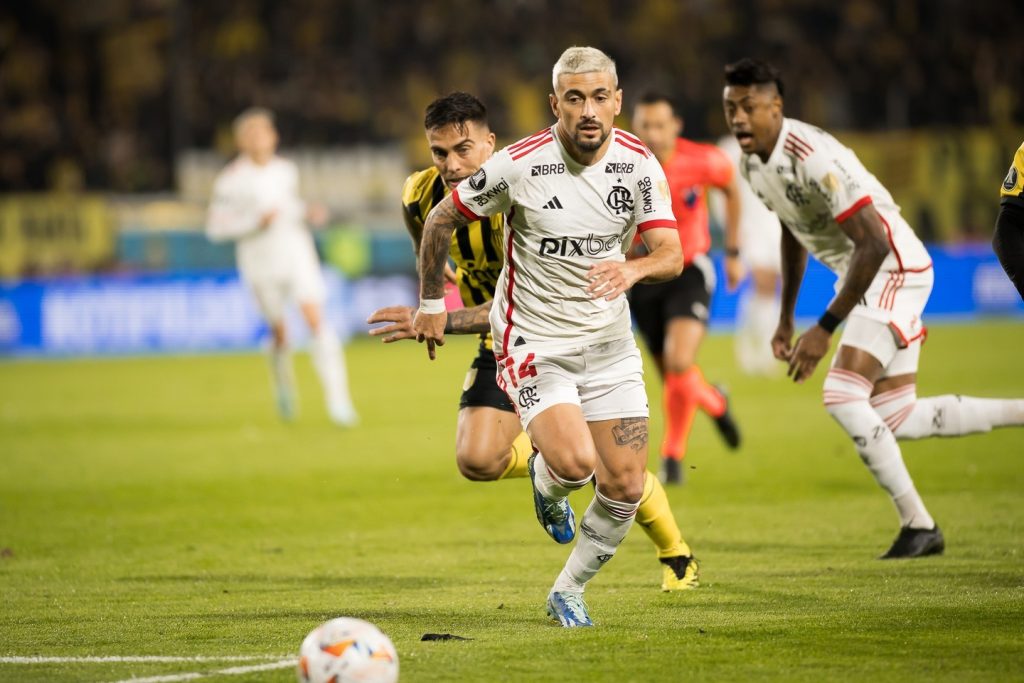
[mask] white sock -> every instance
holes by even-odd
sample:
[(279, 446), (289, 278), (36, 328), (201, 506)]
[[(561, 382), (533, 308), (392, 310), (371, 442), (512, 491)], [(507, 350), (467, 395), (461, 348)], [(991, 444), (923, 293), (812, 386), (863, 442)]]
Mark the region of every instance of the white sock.
[(346, 367), (337, 336), (328, 323), (324, 322), (310, 340), (310, 350), (314, 364), (322, 385), (329, 411), (333, 414), (337, 411), (348, 413), (353, 411), (352, 403), (348, 388)]
[(869, 380), (850, 371), (834, 368), (829, 371), (824, 384), (824, 400), (826, 409), (851, 437), (860, 456), (880, 486), (888, 492), (899, 514), (901, 527), (907, 526), (932, 529), (935, 525), (916, 490), (903, 460), (899, 446), (893, 433), (869, 402), (872, 386)]
[(944, 395), (919, 399), (916, 395), (916, 385), (909, 384), (871, 398), (871, 404), (892, 430), (898, 439), (916, 439), (934, 436), (961, 436), (966, 434), (987, 432), (999, 427), (1024, 425), (1024, 399), (987, 399), (956, 395)]
[(538, 452), (534, 464), (535, 475), (534, 480), (536, 489), (546, 499), (554, 501), (566, 498), (570, 492), (581, 488), (589, 482), (593, 475), (583, 480), (577, 481), (569, 480), (561, 477), (551, 470), (545, 462), (542, 454)]
[(736, 339), (736, 348), (737, 360), (742, 369), (749, 374), (770, 374), (777, 371), (780, 366), (772, 354), (771, 343), (779, 313), (779, 302), (775, 296), (767, 296), (754, 292), (744, 298), (740, 305), (740, 318)]
[(291, 355), (288, 348), (271, 345), (269, 356), (271, 371), (271, 376), (275, 392), (279, 400), (294, 401), (295, 394), (294, 385), (294, 375), (291, 360)]
[(611, 500), (602, 494), (598, 488), (592, 502), (585, 512), (581, 521), (576, 543), (562, 571), (556, 580), (552, 590), (579, 593), (584, 591), (585, 585), (614, 554), (630, 528), (634, 520), (639, 501), (631, 503)]

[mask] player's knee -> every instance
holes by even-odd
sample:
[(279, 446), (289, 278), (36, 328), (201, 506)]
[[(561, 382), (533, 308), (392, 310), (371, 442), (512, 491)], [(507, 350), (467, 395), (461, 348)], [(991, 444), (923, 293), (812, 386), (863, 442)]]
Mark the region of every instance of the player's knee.
[(608, 499), (630, 504), (637, 504), (642, 499), (644, 488), (644, 476), (642, 472), (640, 475), (622, 476), (599, 483), (599, 491)]
[(681, 356), (683, 357), (671, 358), (666, 357), (664, 364), (664, 369), (665, 373), (676, 374), (682, 374), (688, 371), (693, 367), (694, 359), (692, 356)]
[(456, 448), (456, 464), (461, 475), (471, 481), (492, 481), (500, 478), (505, 469), (509, 452), (507, 448), (503, 450), (478, 444), (460, 444)]
[(587, 449), (561, 451), (556, 454), (545, 453), (545, 461), (549, 469), (559, 480), (567, 485), (572, 483), (587, 482), (592, 476), (596, 466), (596, 453)]

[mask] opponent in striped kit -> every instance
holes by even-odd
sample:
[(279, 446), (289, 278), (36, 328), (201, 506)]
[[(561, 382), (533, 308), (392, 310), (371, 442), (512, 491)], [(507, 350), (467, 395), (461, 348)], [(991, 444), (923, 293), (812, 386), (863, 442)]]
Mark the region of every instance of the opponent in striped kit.
[[(639, 351), (633, 339), (625, 291), (639, 280), (660, 281), (679, 275), (683, 260), (664, 173), (654, 156), (633, 136), (611, 127), (623, 100), (613, 61), (597, 49), (576, 47), (566, 50), (555, 65), (550, 103), (558, 123), (498, 152), (429, 214), (421, 248), (421, 304), (413, 326), (431, 354), (444, 339), (443, 268), (452, 232), (460, 225), (500, 211), (506, 215), (505, 259), (490, 317), (499, 377), (539, 453), (530, 460), (535, 509), (542, 526), (559, 543), (569, 543), (576, 535), (574, 514), (568, 502), (569, 493), (596, 478), (596, 496), (582, 517), (578, 541), (548, 596), (547, 613), (565, 627), (593, 625), (582, 598), (585, 585), (614, 554), (633, 521), (643, 489), (647, 456), (648, 412)], [(649, 255), (628, 261), (623, 256), (635, 232), (641, 233)]]
[[(782, 115), (783, 84), (776, 69), (762, 62), (745, 59), (725, 68), (724, 108), (727, 121), (743, 152), (740, 169), (761, 201), (778, 215), (782, 226), (782, 314), (772, 342), (774, 356), (789, 363), (789, 373), (797, 383), (807, 380), (829, 349), (831, 336), (842, 320), (848, 320), (823, 388), (825, 408), (850, 436), (863, 461), (894, 502), (900, 519), (900, 533), (883, 558), (915, 557), (944, 552), (944, 538), (921, 499), (904, 464), (897, 440), (984, 432), (996, 427), (1024, 424), (1024, 400), (992, 400), (951, 395), (917, 399), (915, 386), (919, 355), (926, 331), (921, 316), (933, 285), (932, 261), (888, 192), (851, 151), (825, 131)], [(819, 321), (794, 342), (794, 307), (809, 253), (837, 274), (836, 294)]]

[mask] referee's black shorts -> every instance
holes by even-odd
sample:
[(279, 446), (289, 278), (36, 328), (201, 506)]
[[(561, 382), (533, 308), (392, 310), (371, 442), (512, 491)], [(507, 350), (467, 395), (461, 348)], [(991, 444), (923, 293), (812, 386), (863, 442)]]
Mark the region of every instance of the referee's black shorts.
[(702, 254), (695, 257), (691, 263), (687, 264), (679, 277), (664, 283), (634, 285), (629, 296), (631, 311), (639, 330), (652, 354), (659, 355), (663, 354), (665, 333), (670, 319), (682, 317), (694, 319), (706, 325), (709, 319), (710, 303), (717, 282), (713, 264), (707, 256)]
[(481, 343), (469, 370), (466, 375), (460, 402), (460, 409), (468, 407), (490, 407), (509, 412), (515, 412), (515, 408), (504, 391), (499, 387), (496, 380), (497, 364), (493, 352)]

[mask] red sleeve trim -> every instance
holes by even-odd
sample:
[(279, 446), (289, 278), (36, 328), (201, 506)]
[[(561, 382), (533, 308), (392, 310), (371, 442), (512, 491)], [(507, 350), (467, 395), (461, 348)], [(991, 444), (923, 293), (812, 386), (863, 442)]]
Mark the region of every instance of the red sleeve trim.
[(675, 220), (667, 219), (655, 219), (638, 224), (636, 232), (641, 233), (651, 229), (660, 228), (666, 228), (677, 229), (677, 224)]
[(841, 224), (851, 217), (852, 215), (865, 206), (872, 203), (872, 199), (869, 195), (863, 197), (858, 200), (850, 207), (835, 217), (836, 222)]
[(481, 220), (483, 217), (477, 215), (469, 208), (464, 204), (459, 196), (458, 189), (456, 188), (452, 190), (452, 198), (457, 209), (468, 219), (475, 222)]

